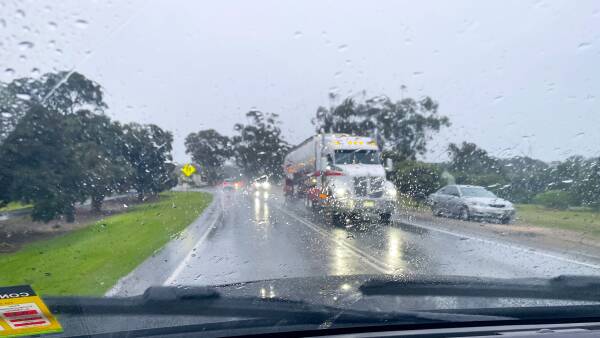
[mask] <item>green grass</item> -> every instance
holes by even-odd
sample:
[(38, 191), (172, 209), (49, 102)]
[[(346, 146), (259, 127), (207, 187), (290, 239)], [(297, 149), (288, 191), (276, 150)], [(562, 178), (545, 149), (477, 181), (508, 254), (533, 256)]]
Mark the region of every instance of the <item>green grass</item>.
[(12, 211), (29, 208), (32, 206), (30, 205), (23, 204), (19, 202), (10, 202), (5, 206), (0, 208), (0, 212), (5, 212)]
[(89, 226), (69, 233), (63, 236), (32, 243), (14, 253), (0, 255), (0, 285), (31, 284), (38, 293), (48, 295), (102, 295), (115, 284), (117, 280), (131, 271), (155, 251), (163, 246), (200, 215), (213, 198), (210, 194), (195, 192), (170, 192), (162, 194), (157, 202), (133, 206), (128, 212), (108, 217)]
[(538, 205), (528, 204), (521, 204), (517, 206), (517, 217), (520, 218), (522, 223), (543, 227), (563, 229), (587, 233), (593, 236), (600, 237), (600, 212), (589, 210), (561, 210), (549, 209)]
[(399, 194), (397, 198), (397, 203), (398, 207), (402, 210), (407, 210), (421, 212), (425, 212), (430, 210), (430, 206), (424, 201), (417, 200), (412, 197), (403, 194)]

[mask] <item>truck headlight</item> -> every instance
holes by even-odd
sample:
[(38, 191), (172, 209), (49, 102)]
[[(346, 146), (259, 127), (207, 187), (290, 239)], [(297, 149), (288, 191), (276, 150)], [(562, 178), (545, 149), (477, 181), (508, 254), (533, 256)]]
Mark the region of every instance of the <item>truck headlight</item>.
[(263, 188), (266, 189), (270, 188), (270, 183), (268, 182), (263, 182), (262, 185)]
[(346, 188), (342, 187), (336, 187), (334, 190), (334, 195), (337, 197), (346, 197), (348, 194), (348, 190)]
[(389, 186), (385, 188), (385, 193), (388, 197), (393, 198), (395, 198), (397, 194), (396, 188), (392, 186)]

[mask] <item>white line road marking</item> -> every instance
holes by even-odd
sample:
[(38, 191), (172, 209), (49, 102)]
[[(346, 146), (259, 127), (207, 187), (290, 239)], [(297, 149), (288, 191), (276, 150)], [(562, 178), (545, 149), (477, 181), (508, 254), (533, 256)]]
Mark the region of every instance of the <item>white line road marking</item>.
[(211, 231), (214, 229), (216, 222), (222, 218), (222, 211), (220, 211), (220, 214), (216, 216), (214, 221), (207, 227), (205, 231), (201, 237), (194, 245), (190, 251), (186, 256), (183, 261), (181, 261), (174, 271), (170, 276), (162, 285), (167, 286), (173, 285), (173, 283), (181, 273), (185, 267), (186, 267), (193, 256), (192, 255), (196, 252), (199, 247), (206, 239)]
[(352, 245), (336, 239), (330, 237), (332, 235), (323, 230), (317, 225), (293, 214), (283, 209), (278, 206), (275, 206), (278, 210), (295, 219), (322, 236), (326, 239), (331, 241), (349, 250), (353, 254), (358, 257), (362, 259), (370, 266), (381, 273), (388, 274), (394, 273), (393, 269), (390, 268), (389, 265), (363, 251)]
[(538, 249), (492, 240), (482, 238), (441, 229), (436, 227), (419, 224), (411, 222), (399, 221), (402, 223), (432, 231), (439, 232), (448, 235), (461, 238), (467, 238), (471, 240), (479, 241), (485, 243), (503, 246), (515, 250), (524, 251), (530, 254), (536, 254), (548, 258), (559, 260), (565, 262), (579, 265), (595, 269), (600, 269), (600, 265), (583, 262), (562, 256), (538, 250)]

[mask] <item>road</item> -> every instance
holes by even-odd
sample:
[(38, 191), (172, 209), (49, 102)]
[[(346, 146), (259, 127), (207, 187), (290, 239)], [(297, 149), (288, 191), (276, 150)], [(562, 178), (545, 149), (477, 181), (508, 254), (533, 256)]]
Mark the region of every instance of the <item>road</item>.
[(300, 202), (286, 204), (280, 194), (274, 192), (267, 196), (256, 196), (239, 192), (216, 192), (212, 211), (192, 227), (189, 233), (176, 240), (119, 283), (109, 295), (129, 295), (139, 293), (149, 284), (182, 285), (212, 285), (278, 278), (335, 275), (370, 274), (406, 274), (478, 276), (507, 278), (520, 277), (551, 277), (559, 274), (600, 275), (600, 259), (576, 257), (512, 243), (495, 237), (486, 237), (480, 233), (462, 232), (444, 227), (444, 219), (440, 218), (436, 225), (405, 222), (397, 215), (392, 225), (376, 224), (351, 224), (344, 228), (329, 226), (321, 217), (312, 215)]

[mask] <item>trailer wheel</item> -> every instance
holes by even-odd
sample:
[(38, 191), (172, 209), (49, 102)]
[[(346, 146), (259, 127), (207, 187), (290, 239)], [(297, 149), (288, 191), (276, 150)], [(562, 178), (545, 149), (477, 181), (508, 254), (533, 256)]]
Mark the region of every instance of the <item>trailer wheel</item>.
[(305, 199), (305, 205), (307, 209), (316, 214), (319, 210), (319, 208), (317, 204), (307, 196)]
[(332, 212), (331, 215), (331, 224), (335, 227), (344, 227), (346, 224), (346, 218), (344, 214), (336, 213), (337, 212)]
[(384, 225), (389, 225), (391, 222), (392, 218), (392, 214), (390, 213), (383, 213), (379, 215), (381, 216), (380, 217), (381, 223), (386, 224)]

